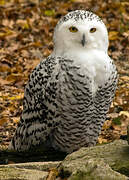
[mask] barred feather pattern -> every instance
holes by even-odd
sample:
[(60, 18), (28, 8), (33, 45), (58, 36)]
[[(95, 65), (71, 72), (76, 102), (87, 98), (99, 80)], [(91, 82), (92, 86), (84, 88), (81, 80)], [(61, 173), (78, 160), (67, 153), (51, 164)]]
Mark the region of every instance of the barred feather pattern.
[(58, 80), (56, 76), (54, 76), (55, 80), (54, 82), (52, 78), (54, 70), (56, 66), (55, 58), (49, 57), (44, 61), (41, 61), (39, 65), (34, 69), (25, 88), (23, 104), (23, 110), (20, 121), (18, 124), (15, 134), (9, 146), (9, 149), (13, 149), (19, 151), (25, 151), (31, 148), (32, 147), (42, 143), (45, 142), (46, 138), (49, 134), (51, 130), (56, 124), (56, 122), (54, 125), (54, 116), (57, 120), (58, 116), (56, 112), (57, 106), (55, 95), (56, 97), (56, 81)]
[(68, 152), (70, 153), (82, 147), (87, 146), (92, 146), (96, 144), (98, 136), (101, 131), (101, 128), (104, 122), (115, 92), (117, 80), (117, 75), (116, 70), (114, 65), (110, 62), (112, 69), (111, 75), (105, 83), (98, 88), (96, 94), (93, 94), (92, 89), (92, 80), (87, 75), (80, 71), (81, 67), (74, 65), (74, 61), (70, 60), (63, 59), (59, 60), (61, 72), (60, 70), (60, 77), (62, 81), (58, 85), (58, 104), (60, 117), (61, 119), (59, 124), (53, 132), (51, 139), (51, 144), (55, 149), (59, 148), (59, 150)]
[(110, 61), (110, 67), (111, 71), (108, 80), (103, 84), (99, 86), (95, 94), (93, 94), (92, 89), (92, 79), (85, 73), (81, 72), (81, 67), (75, 64), (73, 60), (67, 59), (60, 57), (56, 57), (50, 56), (45, 60), (41, 61), (41, 63), (35, 68), (30, 76), (29, 82), (26, 86), (25, 91), (22, 116), (10, 145), (8, 149), (13, 149), (19, 151), (23, 151), (28, 150), (32, 147), (41, 144), (48, 147), (53, 147), (54, 149), (70, 153), (84, 146), (92, 146), (96, 144), (98, 136), (101, 131), (101, 128), (104, 122), (115, 92), (117, 81), (117, 72), (114, 64)]

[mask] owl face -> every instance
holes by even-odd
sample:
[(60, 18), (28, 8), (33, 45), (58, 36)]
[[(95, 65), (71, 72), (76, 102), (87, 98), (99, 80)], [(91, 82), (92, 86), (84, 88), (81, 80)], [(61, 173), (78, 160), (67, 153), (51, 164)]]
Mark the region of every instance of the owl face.
[[(81, 50), (86, 51), (90, 49), (95, 49), (105, 51), (107, 51), (108, 47), (108, 37), (107, 30), (104, 24), (99, 18), (99, 17), (90, 12), (86, 11), (77, 10), (70, 13), (69, 13), (60, 20), (55, 30), (54, 36), (54, 40), (55, 48), (58, 49), (63, 49), (63, 51), (73, 50), (78, 51), (76, 50)], [(89, 16), (92, 15), (92, 17)], [(71, 13), (71, 17), (70, 15)]]

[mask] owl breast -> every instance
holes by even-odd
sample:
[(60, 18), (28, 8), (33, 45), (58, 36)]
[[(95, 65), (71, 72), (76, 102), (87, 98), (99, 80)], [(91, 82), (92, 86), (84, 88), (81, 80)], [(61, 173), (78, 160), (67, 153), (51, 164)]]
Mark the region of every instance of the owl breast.
[[(77, 65), (76, 66), (72, 60), (62, 60), (64, 61), (60, 61), (60, 67), (61, 69), (59, 77), (58, 91), (57, 95), (58, 109), (60, 116), (60, 124), (56, 128), (53, 133), (51, 137), (52, 146), (56, 149), (58, 149), (62, 151), (71, 152), (76, 150), (84, 146), (90, 146), (95, 145), (96, 141), (97, 138), (104, 120), (105, 120), (105, 113), (97, 120), (96, 116), (98, 116), (96, 112), (95, 101), (95, 95), (93, 95), (92, 87), (93, 85), (93, 79), (89, 76), (85, 74), (89, 74), (88, 73), (84, 73), (84, 71), (79, 64)], [(95, 120), (97, 125), (97, 130), (95, 127)], [(100, 123), (97, 122), (100, 121)]]
[(112, 70), (110, 69), (111, 65), (111, 60), (106, 52), (100, 50), (92, 49), (86, 49), (88, 50), (82, 49), (73, 49), (72, 51), (70, 50), (67, 51), (67, 53), (61, 55), (63, 56), (67, 59), (71, 59), (73, 60), (73, 64), (74, 66), (78, 66), (79, 68), (78, 72), (90, 78), (91, 82), (91, 87), (90, 87), (92, 94), (96, 95), (95, 94), (97, 90), (99, 85), (100, 86), (103, 85), (108, 79), (111, 74)]

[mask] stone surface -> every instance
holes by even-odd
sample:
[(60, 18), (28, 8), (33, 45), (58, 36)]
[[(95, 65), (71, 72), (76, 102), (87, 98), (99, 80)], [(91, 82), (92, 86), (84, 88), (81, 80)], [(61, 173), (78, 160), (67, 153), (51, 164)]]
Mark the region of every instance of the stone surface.
[[(99, 179), (106, 180), (120, 180), (129, 179), (127, 176), (129, 176), (129, 147), (126, 141), (120, 140), (118, 140), (108, 144), (93, 147), (85, 148), (81, 148), (80, 150), (73, 153), (67, 156), (63, 162), (61, 164), (59, 168), (59, 176), (62, 177), (68, 177), (68, 180), (80, 180), (86, 179), (91, 180), (89, 179), (101, 180)], [(126, 176), (122, 175), (123, 174), (127, 175)]]
[(58, 176), (68, 178), (68, 180), (103, 180), (127, 180), (128, 178), (115, 171), (114, 171), (110, 168), (108, 164), (104, 163), (102, 160), (94, 158), (88, 159), (83, 158), (74, 162), (76, 161), (66, 162), (64, 161), (60, 167), (60, 175)]
[(59, 162), (34, 162), (30, 163), (22, 163), (18, 164), (2, 165), (0, 167), (0, 180), (45, 180), (47, 178), (49, 170), (56, 167), (61, 163)]
[(7, 167), (3, 167), (5, 168), (0, 168), (0, 179), (3, 180), (45, 180), (47, 178), (48, 172), (47, 172), (36, 170), (33, 169), (33, 170), (21, 168)]
[(0, 180), (56, 180), (65, 180), (63, 179), (72, 180), (129, 180), (129, 147), (127, 141), (121, 140), (117, 140), (112, 143), (106, 144), (93, 147), (83, 148), (69, 155), (61, 162), (62, 161), (54, 162), (39, 162), (25, 163), (5, 165), (1, 165), (0, 168)]

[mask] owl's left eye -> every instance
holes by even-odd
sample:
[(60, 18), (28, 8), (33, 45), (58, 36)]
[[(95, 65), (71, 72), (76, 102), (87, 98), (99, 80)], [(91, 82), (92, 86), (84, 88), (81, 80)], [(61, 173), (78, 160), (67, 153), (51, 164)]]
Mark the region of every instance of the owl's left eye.
[(78, 29), (76, 27), (72, 26), (69, 28), (69, 31), (74, 33), (78, 31)]
[(92, 33), (96, 32), (96, 28), (91, 28), (90, 31), (90, 33)]

